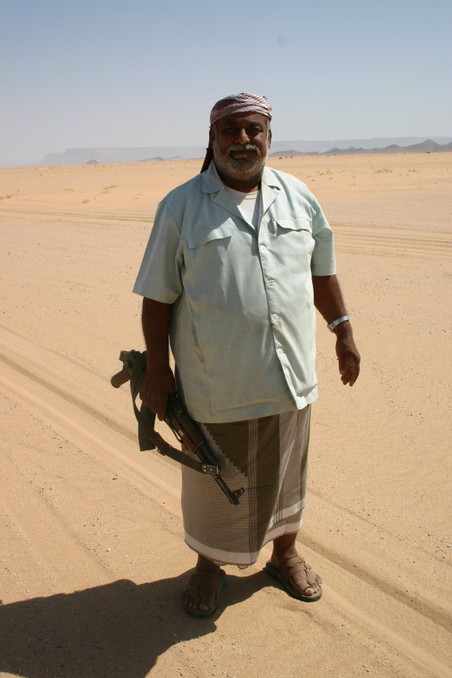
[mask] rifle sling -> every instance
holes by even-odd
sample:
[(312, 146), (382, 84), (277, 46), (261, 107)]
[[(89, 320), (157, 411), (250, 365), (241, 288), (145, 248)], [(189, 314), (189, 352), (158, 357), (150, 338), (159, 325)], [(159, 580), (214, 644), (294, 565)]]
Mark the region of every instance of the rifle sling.
[(149, 408), (142, 406), (138, 409), (136, 402), (143, 376), (142, 362), (138, 361), (133, 370), (131, 375), (130, 384), (133, 408), (138, 424), (138, 432), (139, 446), (141, 451), (156, 449), (159, 453), (191, 468), (196, 471), (203, 473), (201, 462), (191, 457), (167, 443), (155, 429), (155, 413)]

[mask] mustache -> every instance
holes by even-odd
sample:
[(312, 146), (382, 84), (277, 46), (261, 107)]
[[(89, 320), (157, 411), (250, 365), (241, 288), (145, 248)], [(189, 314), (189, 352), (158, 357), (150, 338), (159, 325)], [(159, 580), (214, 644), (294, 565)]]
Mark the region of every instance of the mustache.
[(230, 145), (227, 150), (228, 155), (235, 152), (241, 152), (245, 151), (248, 152), (253, 152), (259, 156), (260, 152), (259, 148), (255, 145), (250, 143), (244, 145), (235, 143)]

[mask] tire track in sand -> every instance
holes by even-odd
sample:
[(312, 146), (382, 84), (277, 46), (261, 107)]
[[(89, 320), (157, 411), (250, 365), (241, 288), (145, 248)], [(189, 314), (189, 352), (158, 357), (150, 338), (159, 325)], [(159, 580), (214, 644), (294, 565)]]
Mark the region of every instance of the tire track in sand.
[(334, 230), (337, 246), (349, 249), (359, 249), (364, 248), (367, 254), (375, 254), (384, 253), (385, 255), (392, 254), (411, 256), (440, 255), (447, 257), (452, 256), (452, 241), (448, 232), (429, 232), (428, 236), (421, 232), (408, 232), (404, 229), (377, 227), (365, 227), (346, 225), (337, 225)]

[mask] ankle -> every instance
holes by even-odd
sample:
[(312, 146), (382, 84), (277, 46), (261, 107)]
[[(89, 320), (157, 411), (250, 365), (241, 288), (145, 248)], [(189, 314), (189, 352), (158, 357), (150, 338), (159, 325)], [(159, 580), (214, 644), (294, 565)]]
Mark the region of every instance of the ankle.
[(297, 555), (296, 541), (297, 533), (291, 533), (289, 534), (285, 534), (273, 540), (273, 557), (279, 560), (285, 560), (293, 556)]
[(204, 556), (198, 555), (198, 560), (196, 566), (196, 570), (200, 572), (204, 571), (205, 572), (209, 572), (216, 573), (221, 571), (221, 567), (209, 559), (205, 558)]
[(286, 548), (279, 548), (274, 546), (272, 554), (272, 558), (280, 561), (284, 561), (289, 559), (295, 556), (298, 556), (298, 552), (294, 545)]

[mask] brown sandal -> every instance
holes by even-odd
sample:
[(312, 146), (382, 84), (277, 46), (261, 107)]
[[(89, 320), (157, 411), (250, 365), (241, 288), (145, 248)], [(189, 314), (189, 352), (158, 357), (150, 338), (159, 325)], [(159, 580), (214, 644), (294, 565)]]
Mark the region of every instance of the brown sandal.
[[(204, 586), (205, 589), (215, 590), (215, 597), (213, 606), (206, 610), (191, 607), (186, 603), (183, 604), (183, 608), (188, 615), (198, 618), (206, 618), (212, 616), (218, 609), (220, 596), (225, 586), (226, 580), (226, 573), (222, 570), (220, 570), (220, 580), (218, 587), (210, 586)], [(198, 571), (195, 571), (191, 576), (188, 584), (187, 591), (191, 588), (197, 587), (199, 585), (198, 580)]]
[[(302, 593), (291, 584), (290, 580), (286, 579), (275, 565), (270, 561), (268, 561), (264, 569), (265, 572), (274, 579), (278, 581), (289, 595), (305, 602), (314, 602), (320, 599), (322, 595), (322, 589), (320, 588), (317, 592), (310, 595)], [(305, 589), (311, 588), (314, 582), (310, 582), (309, 579), (314, 573), (315, 574), (311, 567), (299, 556), (297, 556), (300, 565), (305, 569), (307, 585)]]

